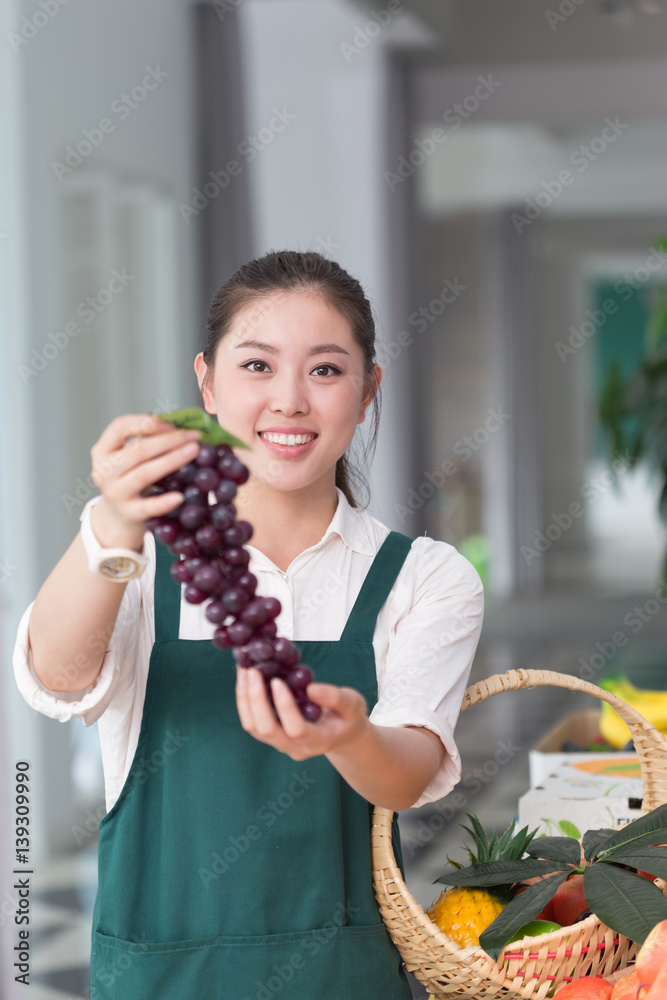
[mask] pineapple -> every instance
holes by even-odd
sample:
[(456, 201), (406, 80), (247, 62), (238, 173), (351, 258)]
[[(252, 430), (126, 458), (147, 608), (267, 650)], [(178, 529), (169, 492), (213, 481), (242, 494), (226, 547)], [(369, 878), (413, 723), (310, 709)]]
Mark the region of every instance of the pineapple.
[[(479, 946), (479, 935), (493, 922), (516, 892), (516, 884), (508, 884), (489, 887), (453, 887), (442, 892), (427, 911), (428, 915), (447, 936), (461, 947)], [(523, 857), (527, 847), (537, 832), (528, 833), (528, 826), (514, 834), (515, 821), (499, 838), (494, 830), (490, 841), (476, 816), (466, 813), (471, 823), (472, 828), (461, 826), (473, 837), (477, 854), (467, 848), (471, 866), (498, 860), (513, 860)], [(463, 869), (462, 865), (446, 858), (455, 869)]]

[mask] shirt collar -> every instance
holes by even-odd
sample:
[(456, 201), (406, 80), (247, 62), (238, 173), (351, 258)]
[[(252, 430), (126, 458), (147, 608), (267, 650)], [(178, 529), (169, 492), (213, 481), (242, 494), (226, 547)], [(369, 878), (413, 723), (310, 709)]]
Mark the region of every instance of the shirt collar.
[(364, 512), (351, 506), (342, 490), (336, 487), (338, 502), (334, 515), (322, 539), (320, 544), (324, 544), (331, 534), (337, 534), (349, 548), (362, 554), (371, 556), (375, 554), (371, 536), (370, 527)]

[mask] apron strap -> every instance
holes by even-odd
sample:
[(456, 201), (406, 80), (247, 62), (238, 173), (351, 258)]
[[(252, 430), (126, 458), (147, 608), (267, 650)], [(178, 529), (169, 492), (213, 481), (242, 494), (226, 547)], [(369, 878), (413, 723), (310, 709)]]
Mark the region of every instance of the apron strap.
[(413, 540), (402, 533), (391, 531), (380, 548), (366, 576), (341, 636), (341, 640), (352, 641), (372, 642), (376, 619), (390, 592), (407, 556)]
[(155, 642), (163, 642), (178, 639), (180, 620), (181, 587), (171, 576), (169, 571), (171, 564), (179, 558), (171, 554), (164, 544), (155, 539), (156, 559), (156, 567), (154, 589)]

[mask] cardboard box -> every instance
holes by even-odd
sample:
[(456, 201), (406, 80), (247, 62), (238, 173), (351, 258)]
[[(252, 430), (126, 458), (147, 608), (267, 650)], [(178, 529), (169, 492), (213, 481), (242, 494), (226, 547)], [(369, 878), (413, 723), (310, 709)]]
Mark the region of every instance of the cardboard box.
[(528, 825), (530, 829), (538, 828), (538, 834), (553, 836), (565, 835), (580, 838), (589, 829), (614, 828), (640, 817), (643, 791), (639, 760), (636, 754), (596, 754), (588, 754), (586, 759), (563, 764), (551, 775), (544, 778), (541, 784), (530, 790), (519, 799), (518, 821), (520, 826)]
[[(529, 752), (530, 787), (534, 788), (542, 783), (544, 779), (564, 763), (585, 760), (603, 759), (610, 756), (610, 751), (594, 752), (583, 751), (579, 753), (563, 752), (561, 748), (564, 742), (569, 740), (581, 746), (586, 746), (600, 735), (599, 725), (602, 711), (598, 709), (569, 715), (554, 726)], [(627, 751), (618, 751), (627, 757)]]

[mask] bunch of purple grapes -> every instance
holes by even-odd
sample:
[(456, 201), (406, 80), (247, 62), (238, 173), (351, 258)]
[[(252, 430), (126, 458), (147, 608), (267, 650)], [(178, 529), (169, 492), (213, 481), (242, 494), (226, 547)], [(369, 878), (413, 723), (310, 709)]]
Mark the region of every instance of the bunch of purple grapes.
[[(274, 676), (283, 679), (291, 690), (304, 718), (316, 722), (322, 709), (306, 696), (306, 687), (313, 679), (311, 668), (299, 662), (299, 650), (290, 640), (278, 636), (275, 620), (282, 608), (277, 598), (262, 598), (256, 594), (257, 578), (248, 570), (249, 554), (244, 546), (254, 533), (250, 522), (236, 519), (237, 511), (233, 502), (238, 486), (248, 481), (249, 471), (226, 444), (212, 445), (204, 442), (194, 460), (153, 485), (152, 493), (178, 491), (184, 494), (184, 502), (168, 514), (146, 521), (148, 530), (174, 554), (181, 558), (170, 567), (172, 579), (185, 586), (184, 598), (193, 605), (208, 602), (205, 609), (206, 618), (216, 626), (212, 640), (217, 649), (231, 648), (235, 662), (241, 667), (256, 666), (263, 676), (274, 712), (270, 681)], [(215, 496), (215, 503), (208, 503), (211, 491)]]

